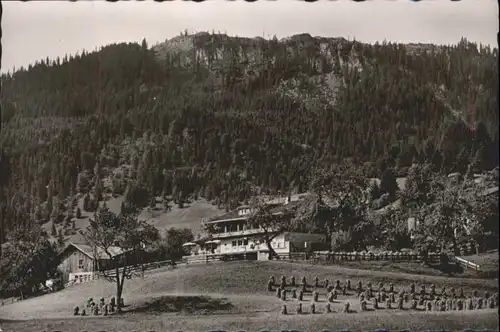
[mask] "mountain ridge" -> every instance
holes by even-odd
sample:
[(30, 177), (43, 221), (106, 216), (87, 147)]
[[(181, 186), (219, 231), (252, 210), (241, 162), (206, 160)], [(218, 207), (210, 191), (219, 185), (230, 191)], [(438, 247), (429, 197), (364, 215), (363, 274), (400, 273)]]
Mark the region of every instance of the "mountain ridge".
[(11, 176), (4, 189), (0, 216), (8, 229), (33, 222), (65, 225), (60, 214), (76, 212), (67, 205), (77, 193), (97, 199), (104, 189), (127, 198), (143, 196), (141, 207), (154, 197), (169, 196), (176, 204), (202, 197), (228, 210), (250, 198), (256, 188), (271, 192), (306, 191), (314, 168), (329, 168), (334, 164), (349, 163), (369, 177), (378, 177), (385, 169), (394, 169), (397, 176), (404, 176), (414, 161), (432, 164), (436, 171), (464, 173), (471, 162), (478, 172), (498, 166), (498, 77), (495, 70), (498, 50), (461, 40), (457, 45), (443, 46), (385, 43), (373, 45), (339, 38), (312, 37), (306, 33), (282, 39), (242, 38), (203, 33), (172, 38), (151, 48), (145, 43), (112, 44), (94, 52), (52, 60), (47, 59), (12, 74), (3, 75), (3, 126), (0, 141), (9, 155)]

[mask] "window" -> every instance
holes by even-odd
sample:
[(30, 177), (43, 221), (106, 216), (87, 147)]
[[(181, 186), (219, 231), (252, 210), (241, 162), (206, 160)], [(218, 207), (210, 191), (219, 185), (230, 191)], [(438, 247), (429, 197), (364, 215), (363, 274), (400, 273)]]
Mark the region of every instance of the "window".
[(232, 241), (232, 245), (234, 248), (237, 244), (237, 241)]
[(78, 263), (78, 267), (79, 269), (83, 269), (84, 267), (83, 259), (80, 259)]
[(248, 245), (248, 239), (244, 239), (243, 243), (245, 246)]
[(238, 246), (242, 246), (243, 245), (243, 241), (242, 240), (238, 240)]

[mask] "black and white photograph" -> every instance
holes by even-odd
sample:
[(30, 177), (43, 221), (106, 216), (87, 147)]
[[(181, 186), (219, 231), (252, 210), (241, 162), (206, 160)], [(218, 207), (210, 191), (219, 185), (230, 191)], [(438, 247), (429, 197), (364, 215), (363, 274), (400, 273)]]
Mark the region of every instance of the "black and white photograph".
[(499, 330), (499, 3), (493, 0), (431, 1), (270, 0), (140, 1), (46, 1), (5, 1), (1, 2), (0, 199), (0, 332), (86, 332), (325, 331), (432, 331)]

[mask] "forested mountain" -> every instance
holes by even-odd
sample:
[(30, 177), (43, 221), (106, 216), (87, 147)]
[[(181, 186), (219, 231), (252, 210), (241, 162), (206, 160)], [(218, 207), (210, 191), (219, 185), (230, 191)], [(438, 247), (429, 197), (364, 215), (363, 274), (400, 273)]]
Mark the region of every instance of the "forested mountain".
[(388, 169), (403, 177), (413, 162), (431, 163), (436, 173), (466, 172), (470, 164), (475, 173), (498, 165), (498, 50), (461, 40), (457, 45), (445, 46), (387, 43), (371, 45), (339, 38), (314, 38), (305, 34), (281, 40), (239, 38), (216, 34), (201, 33), (194, 35), (182, 35), (150, 48), (146, 43), (109, 45), (95, 52), (44, 60), (2, 76), (2, 129), (0, 141), (6, 157), (2, 157), (0, 215), (4, 229), (29, 228), (33, 223), (71, 226), (77, 195), (85, 195), (85, 209), (92, 211), (105, 190), (125, 197), (125, 205), (146, 206), (157, 196), (168, 196), (177, 204), (200, 196), (230, 210), (258, 191), (302, 192), (308, 189), (313, 169), (328, 168), (335, 164), (349, 163), (369, 177), (379, 177)]

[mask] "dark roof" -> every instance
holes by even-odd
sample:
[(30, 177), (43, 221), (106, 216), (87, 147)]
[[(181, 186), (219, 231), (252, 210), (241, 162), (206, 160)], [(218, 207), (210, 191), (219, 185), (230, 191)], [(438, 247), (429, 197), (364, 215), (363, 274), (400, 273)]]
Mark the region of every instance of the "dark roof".
[[(88, 245), (84, 244), (69, 243), (65, 250), (60, 254), (63, 255), (69, 250), (72, 248), (77, 250), (88, 256), (89, 258), (94, 259), (94, 255), (92, 247)], [(121, 254), (125, 252), (122, 248), (114, 246), (107, 249), (111, 253), (113, 257)], [(109, 259), (109, 257), (102, 249), (98, 249), (96, 254), (97, 254), (99, 259)]]
[(236, 209), (228, 212), (222, 215), (209, 219), (209, 222), (214, 221), (222, 220), (240, 218), (245, 216), (240, 216), (238, 213), (238, 209)]
[[(240, 219), (242, 220), (247, 219), (249, 215), (239, 215), (238, 213), (238, 209), (234, 209), (236, 210), (231, 211), (219, 216), (212, 218), (207, 221), (208, 223), (213, 222), (225, 220), (236, 220)], [(297, 201), (292, 201), (286, 204), (273, 204), (274, 206), (271, 210), (272, 213), (277, 213), (281, 212), (284, 208), (292, 208), (297, 206), (302, 203), (302, 200), (295, 200)]]

